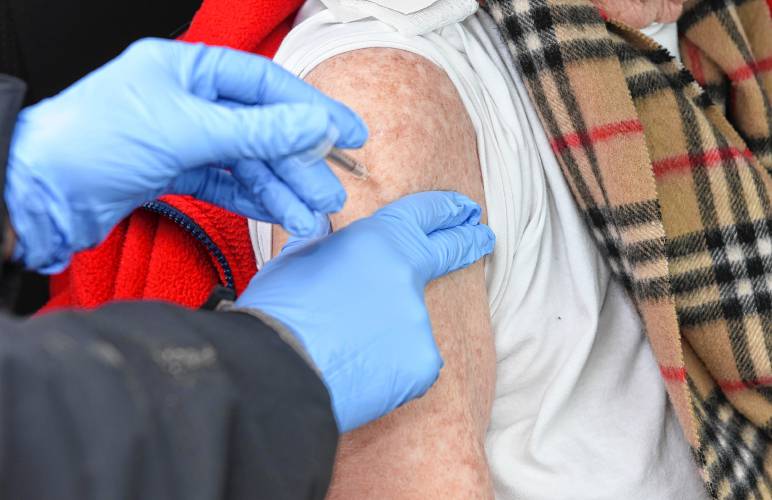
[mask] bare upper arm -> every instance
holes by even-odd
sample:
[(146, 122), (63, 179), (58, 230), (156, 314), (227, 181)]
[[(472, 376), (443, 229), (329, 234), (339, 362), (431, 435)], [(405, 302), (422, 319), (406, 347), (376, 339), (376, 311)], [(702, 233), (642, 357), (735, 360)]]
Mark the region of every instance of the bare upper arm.
[[(483, 448), (484, 434), (488, 424), (495, 372), (495, 362), (482, 264), (430, 283), (426, 296), (434, 330), (445, 364), (440, 379), (425, 397), (368, 426), (343, 437), (331, 494), (333, 498), (485, 498), (491, 496)], [(364, 182), (342, 173), (340, 176), (350, 196), (344, 210), (332, 218), (334, 228), (341, 227), (408, 193), (436, 189), (461, 191), (485, 206), (474, 129), (452, 82), (441, 69), (416, 54), (393, 49), (365, 49), (339, 55), (317, 66), (306, 79), (328, 94), (343, 101), (362, 115), (371, 130), (368, 145), (352, 154), (368, 166), (371, 176)], [(274, 252), (285, 239), (276, 232)]]

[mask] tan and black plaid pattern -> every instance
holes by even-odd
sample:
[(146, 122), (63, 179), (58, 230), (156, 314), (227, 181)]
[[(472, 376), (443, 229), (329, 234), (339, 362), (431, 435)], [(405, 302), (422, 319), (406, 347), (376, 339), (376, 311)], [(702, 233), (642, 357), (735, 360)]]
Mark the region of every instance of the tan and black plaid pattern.
[(765, 167), (772, 168), (772, 114), (770, 110), (770, 97), (772, 93), (772, 39), (769, 8), (765, 2), (760, 0), (738, 0), (723, 2), (691, 0), (678, 24), (682, 34), (680, 42), (685, 63), (695, 78), (714, 100), (724, 108), (727, 116), (748, 147)]
[(618, 23), (606, 20), (588, 0), (499, 0), (486, 3), (523, 76), (575, 200), (616, 276), (624, 283), (636, 303), (672, 401), (709, 491), (715, 498), (772, 498), (772, 187), (772, 139), (772, 63), (772, 21), (764, 0), (705, 0), (689, 2), (679, 23), (685, 68), (652, 40)]

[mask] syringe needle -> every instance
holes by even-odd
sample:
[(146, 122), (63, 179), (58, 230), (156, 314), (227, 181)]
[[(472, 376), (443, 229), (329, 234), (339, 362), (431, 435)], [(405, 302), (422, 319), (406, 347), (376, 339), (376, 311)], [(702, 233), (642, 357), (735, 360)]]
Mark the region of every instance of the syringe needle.
[(361, 179), (365, 179), (368, 177), (369, 173), (365, 166), (344, 152), (337, 148), (333, 147), (325, 158), (337, 166)]

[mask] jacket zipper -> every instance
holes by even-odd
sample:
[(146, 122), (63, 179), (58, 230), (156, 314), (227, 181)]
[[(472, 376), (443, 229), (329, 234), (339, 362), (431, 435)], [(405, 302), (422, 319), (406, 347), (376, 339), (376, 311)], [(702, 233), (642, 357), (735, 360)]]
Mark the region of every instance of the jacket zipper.
[(179, 210), (164, 202), (158, 201), (154, 201), (143, 204), (142, 208), (166, 217), (182, 228), (203, 245), (216, 260), (221, 267), (225, 278), (225, 286), (231, 290), (235, 291), (232, 269), (221, 249), (217, 246), (205, 231), (190, 217)]

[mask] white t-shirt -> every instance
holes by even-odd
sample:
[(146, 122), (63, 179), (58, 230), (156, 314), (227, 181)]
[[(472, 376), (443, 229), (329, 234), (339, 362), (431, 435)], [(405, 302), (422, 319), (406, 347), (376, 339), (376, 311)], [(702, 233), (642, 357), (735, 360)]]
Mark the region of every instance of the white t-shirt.
[[(388, 23), (366, 16), (343, 24), (315, 0), (307, 2), (298, 24), (284, 41), (275, 59), (292, 72), (303, 77), (321, 62), (343, 52), (370, 47), (391, 47), (417, 53), (443, 68), (456, 87), (475, 128), (490, 225), (497, 236), (497, 248), (486, 264), (486, 276), (497, 356), (497, 378), (491, 423), (485, 444), (497, 499), (698, 499), (707, 497), (670, 403), (656, 363), (635, 310), (621, 286), (612, 277), (576, 207), (525, 88), (491, 19), (483, 12), (420, 35), (401, 32)], [(271, 229), (267, 224), (249, 224), (259, 263), (270, 257)]]

